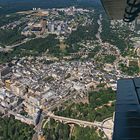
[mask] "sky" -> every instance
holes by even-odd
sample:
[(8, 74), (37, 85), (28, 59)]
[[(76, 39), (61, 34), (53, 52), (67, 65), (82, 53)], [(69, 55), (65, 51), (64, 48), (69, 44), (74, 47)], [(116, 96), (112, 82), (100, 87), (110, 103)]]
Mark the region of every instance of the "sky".
[(35, 3), (40, 1), (41, 2), (46, 2), (50, 3), (51, 2), (52, 3), (56, 1), (58, 1), (59, 3), (59, 1), (64, 3), (67, 2), (76, 2), (74, 3), (78, 2), (77, 3), (81, 2), (85, 2), (98, 3), (101, 1), (99, 0), (0, 0), (0, 3), (7, 3), (8, 2), (13, 3), (17, 2), (18, 3), (30, 2)]

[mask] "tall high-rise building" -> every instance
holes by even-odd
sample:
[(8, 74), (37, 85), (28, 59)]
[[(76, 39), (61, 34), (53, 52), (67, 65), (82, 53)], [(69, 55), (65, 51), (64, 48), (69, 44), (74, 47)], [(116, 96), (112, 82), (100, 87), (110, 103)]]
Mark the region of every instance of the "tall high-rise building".
[(50, 23), (52, 22), (48, 23), (48, 31), (52, 33), (56, 30), (55, 29), (54, 23)]
[(62, 30), (61, 25), (58, 25), (57, 28), (57, 33), (60, 34), (61, 32), (61, 28)]

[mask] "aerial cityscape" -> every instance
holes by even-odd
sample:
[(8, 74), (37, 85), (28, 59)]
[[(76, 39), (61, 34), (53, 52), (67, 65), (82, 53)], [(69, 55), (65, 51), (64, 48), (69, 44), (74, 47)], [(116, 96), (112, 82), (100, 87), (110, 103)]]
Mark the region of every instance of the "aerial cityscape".
[[(138, 77), (140, 73), (140, 20), (138, 19), (130, 23), (125, 23), (122, 19), (118, 20), (109, 20), (103, 8), (98, 4), (94, 7), (78, 6), (74, 5), (65, 7), (41, 8), (37, 6), (26, 10), (20, 10), (13, 12), (0, 14), (0, 139), (5, 140), (86, 140), (111, 140), (113, 131), (117, 84), (117, 79)], [(0, 9), (4, 9), (2, 3), (0, 0)]]

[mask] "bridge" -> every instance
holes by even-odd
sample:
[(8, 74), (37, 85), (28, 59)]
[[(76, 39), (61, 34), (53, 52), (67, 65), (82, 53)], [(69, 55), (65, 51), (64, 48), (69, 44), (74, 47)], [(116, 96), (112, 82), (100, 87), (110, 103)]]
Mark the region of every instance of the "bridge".
[(93, 128), (97, 127), (101, 129), (107, 129), (112, 130), (111, 126), (110, 128), (108, 127), (103, 126), (103, 123), (101, 122), (95, 122), (97, 121), (93, 122), (86, 121), (75, 119), (69, 118), (55, 115), (52, 113), (48, 113), (47, 116), (54, 119), (56, 121), (60, 121), (61, 123), (68, 124), (76, 124), (80, 126), (81, 127), (91, 127), (89, 128), (95, 127)]

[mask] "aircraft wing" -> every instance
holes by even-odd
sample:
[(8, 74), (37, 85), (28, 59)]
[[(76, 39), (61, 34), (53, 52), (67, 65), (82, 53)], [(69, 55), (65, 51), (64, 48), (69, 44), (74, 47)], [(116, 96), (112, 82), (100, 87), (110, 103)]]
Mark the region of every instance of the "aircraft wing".
[(140, 0), (101, 0), (101, 1), (106, 12), (110, 19), (124, 19), (126, 22), (130, 22), (134, 20), (138, 17), (139, 19), (140, 15), (139, 17), (140, 9)]
[(117, 92), (117, 99), (116, 104), (114, 125), (113, 140), (140, 140), (140, 78), (135, 78), (133, 79), (126, 79), (120, 80), (118, 81)]

